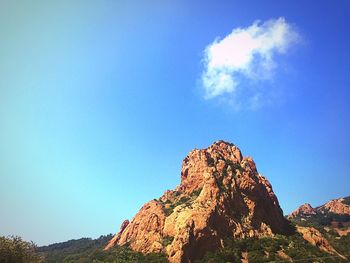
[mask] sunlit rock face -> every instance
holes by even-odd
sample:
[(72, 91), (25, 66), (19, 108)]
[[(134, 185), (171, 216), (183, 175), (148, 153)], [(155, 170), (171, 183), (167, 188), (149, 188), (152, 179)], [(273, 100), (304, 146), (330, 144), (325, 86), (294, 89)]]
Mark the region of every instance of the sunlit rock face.
[(276, 233), (285, 233), (291, 230), (289, 223), (284, 217), (271, 185), (265, 177), (258, 173), (253, 159), (249, 157), (242, 157), (241, 151), (233, 144), (223, 141), (217, 141), (207, 148), (192, 150), (183, 160), (181, 172), (181, 184), (174, 190), (168, 190), (159, 199), (155, 199), (145, 204), (130, 222), (125, 221), (120, 230), (110, 242), (106, 248), (107, 249), (116, 245), (128, 245), (131, 249), (145, 253), (156, 252), (162, 252), (166, 253), (170, 262), (192, 262), (196, 259), (201, 258), (206, 252), (216, 250), (224, 246), (224, 239), (229, 237), (236, 238), (272, 236)]
[(289, 219), (292, 219), (298, 217), (309, 217), (316, 214), (317, 212), (317, 210), (313, 208), (310, 204), (306, 203), (302, 205), (297, 209), (290, 214), (288, 216)]

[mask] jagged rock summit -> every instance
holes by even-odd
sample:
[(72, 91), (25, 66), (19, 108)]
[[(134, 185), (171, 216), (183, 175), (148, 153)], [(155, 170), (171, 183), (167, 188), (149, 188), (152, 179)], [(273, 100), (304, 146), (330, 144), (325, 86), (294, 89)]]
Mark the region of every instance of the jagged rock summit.
[(309, 203), (306, 203), (302, 205), (297, 209), (290, 214), (288, 216), (289, 219), (291, 219), (299, 216), (308, 217), (312, 215), (315, 215), (317, 211), (316, 209), (312, 207)]
[(217, 141), (207, 148), (192, 150), (183, 161), (181, 172), (181, 184), (174, 190), (168, 190), (159, 199), (155, 199), (145, 204), (131, 221), (124, 221), (120, 230), (109, 243), (106, 248), (107, 249), (116, 245), (128, 245), (131, 249), (145, 253), (156, 252), (165, 252), (170, 262), (176, 263), (181, 262), (192, 262), (196, 259), (201, 258), (207, 251), (214, 251), (223, 247), (225, 238), (236, 238), (272, 236), (276, 233), (287, 233), (290, 229), (289, 223), (285, 218), (270, 184), (267, 179), (257, 172), (256, 166), (252, 158), (248, 157), (243, 158), (240, 149), (233, 144), (223, 141)]

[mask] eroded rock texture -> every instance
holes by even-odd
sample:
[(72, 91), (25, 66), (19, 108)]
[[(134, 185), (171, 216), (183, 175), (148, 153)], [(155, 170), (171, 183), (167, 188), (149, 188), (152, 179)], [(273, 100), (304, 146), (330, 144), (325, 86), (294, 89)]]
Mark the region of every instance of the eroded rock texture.
[(284, 233), (290, 230), (289, 222), (285, 219), (271, 185), (266, 178), (257, 172), (256, 166), (252, 158), (248, 157), (243, 158), (241, 152), (235, 145), (222, 141), (218, 141), (205, 149), (196, 149), (190, 152), (187, 157), (183, 160), (181, 174), (181, 184), (174, 190), (168, 190), (158, 199), (153, 200), (145, 204), (130, 222), (125, 221), (120, 230), (110, 242), (106, 248), (116, 245), (127, 245), (134, 250), (145, 253), (154, 252), (165, 252), (170, 262), (176, 263), (181, 262), (192, 262), (196, 259), (202, 257), (206, 252), (215, 250), (224, 246), (223, 240), (228, 237), (239, 238), (251, 237), (272, 236), (276, 233)]

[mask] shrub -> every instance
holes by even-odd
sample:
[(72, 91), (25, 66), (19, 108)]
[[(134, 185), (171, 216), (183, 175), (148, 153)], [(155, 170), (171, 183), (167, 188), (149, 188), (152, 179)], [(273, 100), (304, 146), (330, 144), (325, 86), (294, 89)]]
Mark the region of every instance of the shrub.
[(3, 235), (0, 239), (0, 262), (11, 263), (20, 263), (43, 262), (41, 257), (35, 252), (36, 247), (34, 243), (24, 241), (21, 237), (15, 236), (3, 237)]

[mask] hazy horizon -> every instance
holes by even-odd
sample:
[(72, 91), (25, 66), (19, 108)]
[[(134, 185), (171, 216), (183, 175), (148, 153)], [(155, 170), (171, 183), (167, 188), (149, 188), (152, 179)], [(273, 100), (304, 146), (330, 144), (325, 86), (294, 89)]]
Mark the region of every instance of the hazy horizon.
[(306, 202), (316, 207), (334, 198), (349, 196), (350, 146), (350, 86), (349, 63), (350, 29), (348, 25), (350, 3), (342, 0), (313, 2), (277, 1), (184, 1), (34, 1), (5, 1), (0, 2), (0, 199), (0, 235), (17, 235), (43, 245), (84, 237), (93, 237), (116, 232), (124, 219), (131, 219), (144, 203), (163, 194), (165, 190), (175, 188), (180, 182), (181, 162), (192, 148), (205, 148), (218, 139), (232, 142), (240, 148), (244, 156), (253, 156), (259, 172), (269, 179), (285, 215)]

